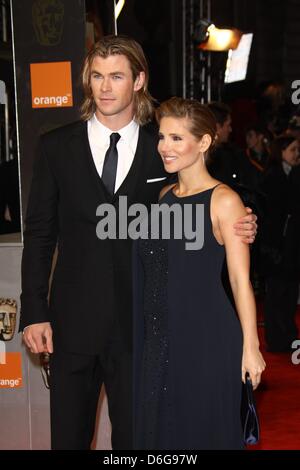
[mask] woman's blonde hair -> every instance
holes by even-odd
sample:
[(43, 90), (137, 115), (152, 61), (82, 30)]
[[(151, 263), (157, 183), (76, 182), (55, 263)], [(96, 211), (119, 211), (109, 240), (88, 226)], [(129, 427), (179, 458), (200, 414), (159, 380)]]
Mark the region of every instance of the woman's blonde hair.
[(136, 122), (140, 125), (144, 125), (152, 119), (154, 111), (153, 100), (148, 90), (149, 74), (148, 64), (141, 46), (134, 40), (125, 36), (117, 36), (111, 35), (104, 37), (94, 45), (87, 55), (84, 62), (81, 75), (81, 79), (84, 91), (85, 97), (84, 101), (81, 107), (81, 117), (84, 121), (90, 119), (95, 112), (96, 108), (90, 84), (91, 74), (91, 68), (94, 58), (99, 57), (106, 58), (112, 55), (123, 55), (128, 59), (132, 73), (134, 82), (141, 71), (145, 73), (145, 82), (142, 88), (134, 93), (134, 109)]

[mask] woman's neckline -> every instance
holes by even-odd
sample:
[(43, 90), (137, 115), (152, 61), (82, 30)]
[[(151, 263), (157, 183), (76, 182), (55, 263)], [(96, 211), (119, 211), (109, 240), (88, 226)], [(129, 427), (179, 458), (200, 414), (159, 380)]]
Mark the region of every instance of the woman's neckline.
[(173, 190), (175, 186), (172, 187), (170, 191), (177, 199), (182, 199), (190, 197), (204, 193), (209, 191), (213, 189), (223, 183), (217, 183), (217, 184), (205, 190), (200, 191), (189, 195), (183, 196), (179, 196), (175, 194)]

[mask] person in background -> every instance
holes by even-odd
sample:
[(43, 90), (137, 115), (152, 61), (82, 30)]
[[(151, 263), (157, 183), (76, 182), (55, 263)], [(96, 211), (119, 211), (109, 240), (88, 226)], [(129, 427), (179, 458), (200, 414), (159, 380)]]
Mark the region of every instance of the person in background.
[(238, 147), (234, 144), (230, 142), (230, 136), (232, 131), (230, 109), (226, 104), (217, 102), (212, 102), (207, 105), (214, 115), (217, 123), (217, 136), (216, 145), (209, 157), (207, 164), (210, 174), (221, 181), (227, 184), (239, 193), (246, 204), (248, 202), (246, 198), (257, 189), (259, 171), (250, 164), (249, 160), (243, 150)]
[(289, 122), (288, 127), (286, 131), (287, 134), (292, 136), (300, 142), (300, 111), (298, 111), (298, 113), (292, 116)]
[(272, 352), (290, 351), (293, 340), (297, 338), (298, 334), (295, 319), (297, 305), (299, 285), (299, 210), (297, 202), (299, 203), (299, 178), (295, 178), (294, 170), (299, 164), (299, 142), (292, 136), (284, 135), (277, 138), (273, 142), (269, 161), (264, 176), (262, 188), (266, 196), (266, 207), (261, 229), (261, 253), (262, 271), (265, 277), (266, 290), (264, 304), (265, 336), (268, 350)]
[(253, 125), (248, 127), (246, 134), (246, 142), (247, 146), (246, 153), (252, 165), (261, 172), (263, 172), (266, 166), (268, 160), (269, 154), (269, 142), (266, 136), (266, 132), (258, 125)]

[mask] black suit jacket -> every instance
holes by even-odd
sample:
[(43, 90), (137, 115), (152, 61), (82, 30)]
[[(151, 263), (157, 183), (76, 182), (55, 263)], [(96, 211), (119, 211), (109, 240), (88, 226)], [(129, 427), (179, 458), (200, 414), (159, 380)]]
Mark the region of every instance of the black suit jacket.
[[(99, 352), (116, 327), (120, 333), (124, 347), (131, 350), (132, 344), (132, 305), (131, 240), (100, 240), (96, 235), (96, 226), (100, 219), (96, 215), (96, 209), (102, 203), (111, 202), (118, 208), (119, 195), (128, 196), (128, 205), (135, 203), (151, 204), (157, 202), (160, 189), (166, 184), (166, 180), (150, 183), (146, 180), (167, 177), (157, 150), (157, 129), (149, 125), (140, 128), (136, 153), (127, 177), (115, 195), (110, 198), (96, 170), (89, 145), (86, 122), (77, 122), (46, 134), (40, 140), (38, 156), (35, 165), (25, 224), (23, 257), (22, 261), (21, 330), (29, 324), (50, 321), (54, 332), (54, 343), (71, 352), (93, 354)], [(53, 255), (56, 245), (59, 251), (48, 304), (48, 287)]]
[(265, 173), (262, 188), (266, 196), (266, 208), (265, 215), (261, 224), (261, 265), (263, 273), (267, 276), (277, 277), (281, 279), (297, 279), (299, 275), (299, 208), (297, 213), (297, 198), (299, 202), (299, 185), (300, 180), (297, 181), (297, 171), (292, 171), (286, 176), (281, 163), (270, 167)]

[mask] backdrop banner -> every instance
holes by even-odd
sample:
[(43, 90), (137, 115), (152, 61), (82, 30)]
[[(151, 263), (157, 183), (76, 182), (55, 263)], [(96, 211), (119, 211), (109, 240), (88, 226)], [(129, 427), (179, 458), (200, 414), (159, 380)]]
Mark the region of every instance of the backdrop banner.
[(85, 0), (27, 0), (23, 2), (12, 0), (13, 31), (14, 39), (18, 112), (21, 178), (23, 215), (25, 215), (31, 178), (34, 155), (39, 135), (47, 131), (78, 119), (78, 110), (82, 98), (79, 79), (81, 67), (85, 54)]

